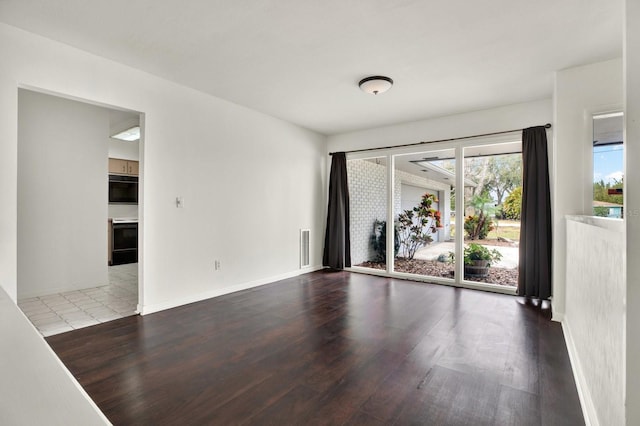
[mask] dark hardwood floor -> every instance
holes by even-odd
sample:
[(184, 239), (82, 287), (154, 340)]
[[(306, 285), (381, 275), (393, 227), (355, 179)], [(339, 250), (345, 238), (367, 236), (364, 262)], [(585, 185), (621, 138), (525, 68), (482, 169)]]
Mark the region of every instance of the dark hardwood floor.
[(512, 296), (383, 278), (353, 273), (320, 271), (253, 289), (141, 317), (130, 317), (46, 338), (50, 345), (114, 425), (221, 425), (244, 424), (297, 425), (323, 424), (330, 425), (579, 425), (584, 423), (560, 324), (549, 321), (550, 312)]

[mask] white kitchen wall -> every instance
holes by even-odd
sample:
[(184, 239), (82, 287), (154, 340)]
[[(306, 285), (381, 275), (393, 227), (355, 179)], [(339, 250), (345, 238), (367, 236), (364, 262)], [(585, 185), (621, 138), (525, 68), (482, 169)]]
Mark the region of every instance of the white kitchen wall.
[(127, 218), (127, 219), (139, 217), (139, 210), (138, 205), (130, 204), (108, 204), (108, 217), (111, 218)]
[(103, 108), (25, 90), (19, 90), (18, 103), (18, 242), (18, 299), (104, 285), (108, 284), (107, 269), (107, 152), (109, 125), (109, 112)]
[(125, 141), (109, 138), (108, 149), (108, 156), (111, 158), (117, 158), (136, 161), (139, 161), (139, 141)]
[[(140, 309), (145, 313), (194, 301), (299, 273), (299, 229), (311, 228), (311, 266), (320, 266), (325, 219), (326, 137), (280, 120), (30, 33), (0, 23), (0, 54), (3, 59), (0, 76), (0, 194), (7, 201), (0, 206), (0, 283), (12, 298), (16, 298), (16, 177), (18, 172), (17, 155), (17, 90), (19, 86), (40, 89), (82, 100), (144, 113), (145, 138), (141, 143), (142, 193), (141, 218), (142, 260), (141, 278), (144, 284)], [(184, 208), (175, 208), (176, 196), (184, 197)], [(214, 260), (220, 260), (221, 270), (214, 270)]]

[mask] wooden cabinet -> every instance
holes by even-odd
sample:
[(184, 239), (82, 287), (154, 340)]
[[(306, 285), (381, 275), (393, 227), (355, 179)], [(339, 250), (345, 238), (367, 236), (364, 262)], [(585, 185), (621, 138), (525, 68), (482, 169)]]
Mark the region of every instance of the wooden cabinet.
[(137, 161), (128, 160), (113, 158), (109, 158), (109, 164), (108, 169), (110, 174), (130, 175), (137, 176), (139, 175), (139, 162)]
[(137, 161), (127, 161), (127, 166), (128, 174), (138, 176), (139, 174), (139, 162)]

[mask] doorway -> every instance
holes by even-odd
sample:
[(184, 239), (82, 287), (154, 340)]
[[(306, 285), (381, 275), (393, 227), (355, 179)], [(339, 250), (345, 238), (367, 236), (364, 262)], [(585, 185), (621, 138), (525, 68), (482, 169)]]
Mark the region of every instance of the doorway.
[(138, 224), (139, 204), (110, 205), (108, 195), (109, 159), (113, 157), (139, 162), (141, 149), (140, 140), (120, 141), (111, 138), (125, 127), (130, 128), (140, 125), (141, 114), (97, 105), (19, 88), (18, 99), (18, 277), (17, 281), (18, 305), (42, 335), (48, 336), (136, 314), (141, 298), (141, 283), (138, 279), (139, 262), (111, 267), (109, 262), (112, 220), (125, 218)]

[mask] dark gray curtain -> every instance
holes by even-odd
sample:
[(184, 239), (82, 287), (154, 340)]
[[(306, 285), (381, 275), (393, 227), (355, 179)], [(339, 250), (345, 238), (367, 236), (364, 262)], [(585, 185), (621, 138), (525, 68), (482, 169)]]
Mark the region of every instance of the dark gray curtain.
[(333, 154), (330, 176), (328, 208), (323, 260), (323, 265), (335, 269), (341, 269), (351, 266), (349, 222), (349, 197), (347, 177), (346, 158), (346, 154), (342, 152)]
[(523, 129), (522, 142), (523, 179), (519, 264), (518, 295), (543, 299), (548, 299), (551, 295), (551, 212), (546, 130), (544, 126)]

